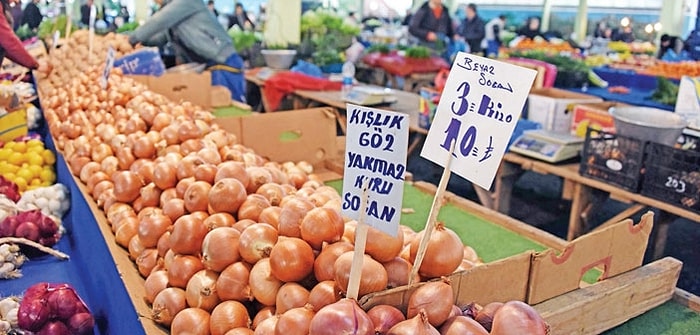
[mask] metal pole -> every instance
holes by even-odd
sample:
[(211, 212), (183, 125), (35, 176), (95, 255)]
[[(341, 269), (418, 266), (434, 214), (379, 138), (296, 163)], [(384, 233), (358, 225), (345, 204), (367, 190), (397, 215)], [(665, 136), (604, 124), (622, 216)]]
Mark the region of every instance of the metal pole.
[(542, 32), (545, 32), (549, 30), (552, 2), (551, 0), (544, 0), (543, 3), (543, 7), (541, 23), (540, 27)]
[(587, 0), (579, 0), (579, 4), (576, 18), (574, 30), (576, 41), (579, 42), (584, 41), (586, 36), (587, 30), (587, 22), (588, 24), (587, 11), (588, 7), (587, 4)]

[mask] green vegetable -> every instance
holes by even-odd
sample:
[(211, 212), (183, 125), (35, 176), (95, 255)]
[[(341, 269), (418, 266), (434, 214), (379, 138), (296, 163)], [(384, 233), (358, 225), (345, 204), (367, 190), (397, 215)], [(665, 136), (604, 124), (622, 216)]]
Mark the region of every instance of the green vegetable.
[(374, 44), (367, 48), (366, 51), (368, 53), (378, 52), (382, 54), (386, 54), (390, 52), (392, 50), (391, 49), (388, 45), (384, 44)]
[(139, 26), (138, 22), (128, 22), (126, 23), (125, 23), (115, 31), (118, 33), (123, 33), (133, 31)]
[(55, 31), (59, 31), (61, 37), (65, 37), (65, 32), (68, 19), (64, 13), (54, 18), (47, 18), (42, 21), (39, 26), (37, 30), (37, 36), (41, 39), (53, 38), (52, 37)]
[(526, 51), (514, 51), (510, 53), (510, 57), (519, 57), (540, 60), (556, 66), (557, 68), (557, 76), (554, 83), (556, 87), (578, 87), (589, 80), (590, 67), (581, 60), (573, 58), (567, 55), (554, 54), (546, 53), (542, 51), (532, 50), (528, 50)]
[(34, 32), (29, 28), (27, 24), (24, 24), (18, 28), (16, 32), (15, 32), (19, 39), (23, 41), (35, 36)]
[(413, 58), (430, 58), (431, 54), (431, 50), (429, 48), (422, 46), (415, 46), (408, 48), (406, 51), (406, 57)]
[(675, 105), (677, 98), (679, 90), (679, 86), (668, 79), (663, 77), (657, 77), (657, 87), (651, 96), (652, 100), (663, 104), (670, 105)]
[[(241, 30), (238, 26), (234, 26), (227, 32), (232, 39), (235, 48), (240, 51), (250, 49), (254, 44), (262, 40), (257, 33)], [(286, 49), (286, 45), (284, 48)]]
[(313, 59), (313, 63), (318, 66), (324, 66), (338, 63), (342, 63), (342, 59), (339, 52), (333, 49), (322, 49), (313, 53), (312, 57)]

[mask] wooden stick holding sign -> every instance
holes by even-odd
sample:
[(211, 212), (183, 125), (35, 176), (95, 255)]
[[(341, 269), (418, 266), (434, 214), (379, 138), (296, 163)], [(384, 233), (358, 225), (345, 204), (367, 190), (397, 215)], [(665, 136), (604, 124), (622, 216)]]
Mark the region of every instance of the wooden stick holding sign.
[(91, 64), (93, 50), (95, 30), (95, 24), (97, 12), (96, 6), (94, 4), (90, 7), (89, 26), (89, 35), (88, 60), (88, 64)]
[(443, 173), (439, 182), (437, 191), (434, 197), (422, 238), (420, 242), (409, 279), (409, 286), (414, 284), (414, 280), (417, 276), (426, 252), (428, 243), (429, 242), (437, 220), (438, 215), (443, 203), (443, 197), (452, 172), (450, 169), (455, 146), (455, 141), (453, 141), (450, 148), (448, 157), (446, 162)]
[(360, 206), (360, 215), (357, 221), (357, 225), (355, 235), (354, 250), (353, 259), (350, 272), (346, 297), (357, 301), (359, 298), (359, 288), (361, 279), (367, 236), (369, 226), (365, 222), (365, 213), (367, 206), (368, 198), (369, 178), (364, 182)]

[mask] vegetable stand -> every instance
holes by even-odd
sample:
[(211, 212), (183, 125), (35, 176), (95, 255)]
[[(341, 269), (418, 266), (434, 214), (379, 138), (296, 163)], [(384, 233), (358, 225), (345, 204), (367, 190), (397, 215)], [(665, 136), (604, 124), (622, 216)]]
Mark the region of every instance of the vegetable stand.
[[(80, 191), (75, 184), (62, 155), (57, 155), (56, 167), (57, 181), (67, 186), (71, 193), (71, 207), (62, 220), (66, 231), (54, 248), (67, 254), (72, 258), (63, 262), (51, 256), (31, 257), (22, 268), (23, 278), (3, 281), (0, 290), (1, 296), (20, 295), (29, 287), (39, 282), (59, 282), (71, 284), (86, 303), (96, 320), (95, 334), (144, 334), (143, 329), (138, 321), (138, 317), (128, 296), (126, 290), (96, 223)], [(40, 131), (47, 147), (55, 152), (55, 146), (45, 127)]]

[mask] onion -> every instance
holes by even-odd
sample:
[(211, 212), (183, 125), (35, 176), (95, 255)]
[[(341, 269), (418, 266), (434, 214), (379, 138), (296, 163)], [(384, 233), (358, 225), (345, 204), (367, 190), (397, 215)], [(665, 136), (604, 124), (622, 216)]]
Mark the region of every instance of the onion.
[(83, 183), (87, 183), (88, 178), (95, 173), (99, 171), (100, 171), (101, 167), (100, 163), (92, 161), (91, 161), (83, 165), (81, 169), (79, 174), (79, 178)]
[(47, 294), (48, 297), (46, 302), (50, 311), (51, 317), (57, 318), (61, 320), (67, 320), (78, 311), (77, 309), (80, 303), (80, 300), (74, 291), (69, 288), (58, 288), (57, 290), (51, 291)]
[(255, 193), (259, 187), (267, 183), (272, 182), (272, 176), (268, 170), (262, 167), (256, 166), (251, 166), (246, 168), (246, 171), (250, 179), (246, 189), (247, 193)]
[(186, 297), (188, 306), (193, 307), (200, 308), (210, 312), (220, 301), (216, 291), (216, 282), (218, 278), (218, 274), (216, 272), (209, 270), (201, 270), (193, 275), (186, 285)]
[(480, 310), (476, 314), (474, 318), (477, 322), (483, 326), (486, 330), (490, 332), (492, 328), (494, 316), (498, 311), (504, 304), (500, 302), (493, 302), (486, 305)]
[(435, 327), (439, 327), (448, 317), (453, 306), (454, 294), (451, 286), (447, 281), (439, 281), (429, 282), (415, 290), (409, 299), (406, 316), (412, 318), (419, 314), (421, 311), (425, 311), (428, 318), (428, 322)]
[(405, 317), (401, 311), (395, 307), (388, 305), (378, 305), (371, 308), (367, 313), (367, 314), (372, 321), (374, 326), (375, 334), (378, 335), (383, 335), (387, 333), (391, 328), (400, 322), (405, 321)]
[(346, 241), (350, 243), (354, 243), (354, 238), (355, 232), (357, 225), (357, 221), (353, 220), (352, 220), (345, 223), (344, 231), (343, 235), (342, 240)]
[[(438, 222), (430, 237), (422, 264), (420, 265), (419, 273), (422, 277), (433, 278), (448, 275), (454, 272), (462, 262), (463, 254), (463, 245), (458, 235), (453, 231), (446, 227), (442, 223)], [(411, 244), (410, 257), (411, 255), (410, 263), (414, 263), (416, 256), (424, 231), (420, 231), (413, 240)]]
[(152, 304), (156, 296), (163, 290), (168, 287), (168, 275), (167, 271), (163, 270), (158, 270), (150, 273), (150, 274), (146, 279), (144, 284), (145, 290), (145, 294), (144, 299), (148, 304)]
[(443, 335), (490, 335), (479, 323), (468, 317), (464, 316), (455, 316), (448, 319), (440, 328), (440, 334)]
[(278, 235), (276, 230), (271, 226), (264, 223), (252, 225), (244, 229), (240, 236), (239, 243), (239, 249), (240, 255), (247, 263), (254, 264), (262, 258), (269, 257), (271, 250), (278, 240)]
[(387, 333), (387, 335), (440, 335), (437, 329), (428, 322), (428, 318), (425, 311), (421, 310), (417, 315), (404, 321), (400, 322), (391, 328)]
[(331, 243), (339, 241), (343, 234), (344, 230), (344, 222), (342, 217), (338, 211), (328, 208), (319, 207), (311, 210), (305, 215), (302, 221), (300, 229), (301, 237), (311, 245), (315, 250), (320, 250), (324, 242)]
[(291, 282), (290, 283), (286, 283), (280, 287), (276, 297), (276, 310), (278, 314), (283, 314), (291, 309), (304, 306), (308, 303), (309, 297), (309, 291), (297, 283)]
[(279, 219), (282, 208), (275, 206), (264, 208), (261, 212), (257, 222), (270, 224), (272, 226), (277, 230), (279, 226)]
[(232, 329), (225, 333), (225, 335), (254, 335), (254, 331), (251, 329), (249, 328), (240, 327)]
[(188, 187), (184, 195), (185, 204), (185, 208), (190, 212), (203, 211), (207, 211), (209, 206), (208, 196), (212, 187), (211, 185), (205, 182), (201, 181), (195, 181)]
[(319, 281), (333, 280), (335, 276), (334, 267), (335, 262), (339, 256), (346, 252), (354, 250), (353, 244), (343, 241), (339, 241), (325, 246), (316, 258), (314, 262), (314, 272), (315, 278)]
[(250, 179), (245, 169), (244, 163), (232, 161), (227, 161), (218, 165), (218, 170), (215, 176), (215, 182), (225, 178), (232, 178), (236, 179), (244, 185), (244, 189), (248, 184)]
[(215, 307), (211, 313), (210, 326), (211, 335), (224, 335), (230, 330), (241, 327), (249, 327), (251, 322), (248, 312), (245, 306), (239, 302), (235, 301), (224, 301)]
[(208, 203), (214, 212), (226, 212), (231, 214), (235, 214), (241, 205), (246, 199), (246, 193), (244, 185), (236, 179), (232, 178), (225, 178), (216, 182), (208, 193)]
[(166, 162), (161, 162), (154, 165), (153, 177), (153, 181), (157, 187), (163, 190), (171, 188), (176, 186), (178, 181), (177, 176), (177, 169), (175, 165), (170, 164)]
[(152, 271), (158, 263), (158, 253), (157, 249), (145, 249), (139, 256), (136, 260), (136, 264), (138, 268), (139, 272), (143, 277), (147, 277)]
[(172, 223), (171, 218), (161, 213), (154, 212), (149, 215), (144, 215), (139, 222), (138, 235), (142, 245), (147, 248), (153, 248), (157, 246), (158, 241), (163, 234), (172, 228)]
[(259, 323), (257, 327), (255, 327), (254, 335), (270, 335), (275, 333), (275, 329), (279, 318), (278, 314), (268, 318)]
[(202, 262), (206, 269), (212, 270), (220, 273), (225, 268), (239, 259), (239, 239), (241, 235), (238, 230), (228, 227), (222, 227), (210, 231), (205, 237), (202, 244)]
[(208, 232), (206, 225), (194, 214), (189, 214), (181, 217), (174, 223), (170, 238), (171, 249), (178, 254), (191, 255), (199, 254), (201, 251), (204, 238)]
[(163, 214), (170, 218), (171, 222), (174, 222), (182, 216), (186, 214), (185, 204), (183, 199), (178, 198), (174, 198), (169, 200), (162, 205), (163, 210)]
[(171, 245), (170, 242), (170, 237), (171, 233), (169, 232), (165, 232), (159, 239), (156, 248), (158, 250), (158, 254), (160, 257), (164, 257), (168, 250), (170, 250)]
[[(388, 277), (385, 269), (381, 264), (365, 254), (364, 256), (358, 293), (360, 297), (370, 293), (381, 291), (387, 288)], [(335, 274), (334, 278), (338, 286), (343, 292), (347, 292), (354, 251), (349, 251), (340, 255), (334, 264), (334, 270)]]
[(192, 178), (194, 181), (194, 173), (197, 165), (203, 164), (203, 161), (199, 158), (195, 156), (185, 156), (179, 164), (178, 164), (176, 173), (178, 180), (186, 179), (187, 178)]
[(280, 235), (291, 237), (301, 237), (301, 223), (306, 214), (315, 207), (312, 203), (305, 199), (295, 196), (282, 204), (282, 209), (280, 213), (278, 231)]
[(169, 327), (174, 317), (174, 316), (187, 307), (186, 302), (186, 295), (184, 289), (173, 287), (169, 287), (164, 289), (156, 295), (153, 301), (151, 318), (158, 323)]
[(235, 222), (232, 226), (232, 227), (242, 233), (243, 231), (249, 227), (257, 224), (258, 223), (254, 221), (249, 219), (245, 219)]
[(128, 246), (128, 250), (130, 259), (135, 260), (137, 259), (142, 252), (146, 249), (141, 242), (140, 239), (137, 234), (130, 239)]
[[(203, 160), (206, 164), (210, 164), (216, 168), (216, 164), (217, 165), (221, 163), (221, 156), (216, 148), (209, 148), (205, 147), (197, 152), (197, 156)], [(214, 177), (212, 174), (212, 180)], [(214, 175), (216, 172), (214, 170)]]
[(210, 230), (222, 227), (232, 227), (236, 223), (235, 219), (231, 214), (222, 212), (220, 213), (216, 213), (211, 215), (204, 220), (204, 225)]
[(177, 314), (172, 321), (170, 332), (173, 335), (210, 335), (210, 314), (205, 310), (198, 308), (187, 308), (177, 313)]
[(67, 324), (70, 334), (92, 334), (95, 325), (95, 321), (93, 317), (90, 313), (86, 312), (78, 313), (73, 315), (68, 319)]
[(249, 264), (242, 262), (236, 262), (225, 268), (220, 274), (217, 280), (217, 294), (222, 301), (231, 300), (242, 301), (249, 301), (253, 300), (249, 284), (249, 280), (251, 267)]
[(280, 287), (284, 284), (274, 276), (272, 275), (270, 263), (270, 258), (264, 258), (257, 262), (250, 271), (249, 284), (253, 296), (257, 301), (266, 306), (273, 306), (276, 302), (276, 296)]
[[(388, 288), (393, 288), (403, 286), (408, 284), (410, 275), (412, 270), (412, 264), (406, 260), (400, 257), (396, 257), (389, 261), (382, 264), (386, 271), (388, 275), (388, 282), (387, 284)], [(418, 273), (414, 279), (414, 283), (421, 282), (420, 277)]]
[(258, 222), (260, 214), (265, 208), (270, 207), (270, 203), (264, 196), (257, 194), (250, 194), (242, 203), (238, 209), (237, 216), (239, 220), (248, 219)]
[(35, 334), (37, 335), (67, 335), (71, 334), (66, 324), (58, 320), (53, 320), (55, 321), (51, 321), (44, 325), (40, 331)]
[[(403, 234), (401, 230), (399, 230), (396, 237), (387, 234), (373, 227), (368, 227), (365, 253), (369, 255), (380, 263), (387, 262), (399, 255), (403, 247)], [(354, 237), (353, 242), (354, 244)]]
[(374, 335), (374, 325), (369, 317), (354, 300), (348, 299), (343, 299), (335, 303), (326, 306), (317, 312), (311, 321), (309, 335), (332, 335), (343, 334), (366, 335)]
[(534, 308), (523, 302), (517, 301), (509, 301), (502, 306), (494, 315), (491, 335), (514, 335), (518, 334), (541, 335), (547, 335), (549, 327)]
[(138, 233), (139, 221), (137, 218), (127, 218), (121, 224), (117, 230), (116, 228), (115, 235), (115, 240), (119, 245), (123, 247), (127, 247), (131, 239)]
[(303, 240), (296, 238), (287, 238), (279, 240), (271, 250), (269, 259), (272, 274), (278, 279), (284, 282), (300, 281), (313, 272), (314, 254), (311, 246)]
[(157, 207), (160, 203), (160, 198), (162, 191), (153, 183), (148, 183), (145, 187), (141, 188), (140, 193), (140, 198), (142, 202), (142, 207)]
[(188, 177), (179, 180), (175, 187), (176, 191), (176, 196), (179, 198), (184, 198), (184, 195), (190, 185), (196, 181), (193, 177)]
[(341, 292), (336, 286), (335, 281), (331, 280), (327, 280), (319, 283), (315, 285), (312, 289), (309, 294), (308, 300), (309, 304), (313, 307), (314, 311), (318, 312), (322, 308), (326, 306), (334, 303), (340, 300), (341, 296)]
[(268, 306), (264, 307), (258, 311), (253, 319), (251, 328), (256, 329), (259, 324), (263, 322), (263, 321), (276, 315), (276, 310), (274, 306)]
[(472, 263), (480, 263), (481, 261), (476, 252), (472, 247), (465, 245), (463, 251), (463, 259), (471, 262)]
[(214, 184), (215, 180), (215, 175), (217, 171), (217, 165), (205, 163), (207, 164), (202, 164), (196, 167), (194, 173), (194, 178), (198, 181), (202, 181), (206, 182), (210, 184)]
[(137, 174), (129, 171), (117, 171), (112, 176), (112, 180), (114, 184), (114, 194), (117, 201), (127, 203), (133, 202), (139, 195), (140, 188), (143, 186), (143, 181)]
[(269, 183), (262, 185), (257, 189), (256, 193), (261, 195), (268, 199), (269, 203), (273, 206), (278, 206), (286, 194), (285, 190), (277, 183)]
[(156, 148), (154, 142), (147, 136), (143, 136), (135, 140), (133, 144), (133, 153), (135, 157), (140, 158), (153, 158), (156, 153)]
[(313, 310), (307, 306), (308, 307), (299, 307), (291, 309), (281, 315), (275, 327), (275, 335), (305, 335), (309, 334), (310, 325), (311, 321), (315, 314)]
[(171, 286), (182, 288), (186, 288), (189, 280), (196, 273), (204, 268), (204, 267), (198, 257), (185, 255), (175, 255), (172, 260), (172, 264), (168, 267), (168, 279)]

